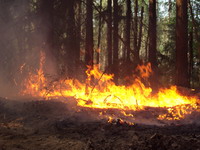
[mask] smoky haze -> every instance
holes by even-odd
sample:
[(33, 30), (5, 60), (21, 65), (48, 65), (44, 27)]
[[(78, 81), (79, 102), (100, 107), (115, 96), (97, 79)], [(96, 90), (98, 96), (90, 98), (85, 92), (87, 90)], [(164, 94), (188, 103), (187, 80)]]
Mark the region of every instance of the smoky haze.
[(35, 6), (34, 0), (30, 5), (30, 2), (26, 0), (1, 0), (0, 3), (0, 97), (8, 97), (15, 96), (19, 93), (21, 86), (22, 81), (27, 77), (29, 71), (33, 71), (39, 68), (39, 63), (40, 51), (44, 51), (48, 59), (46, 57), (46, 65), (45, 69), (47, 73), (54, 73), (55, 69), (54, 68), (54, 63), (53, 58), (50, 58), (51, 54), (50, 51), (51, 47), (47, 44), (48, 30), (44, 30), (46, 26), (48, 29), (48, 20), (44, 20), (44, 16), (40, 14), (40, 11), (36, 11)]

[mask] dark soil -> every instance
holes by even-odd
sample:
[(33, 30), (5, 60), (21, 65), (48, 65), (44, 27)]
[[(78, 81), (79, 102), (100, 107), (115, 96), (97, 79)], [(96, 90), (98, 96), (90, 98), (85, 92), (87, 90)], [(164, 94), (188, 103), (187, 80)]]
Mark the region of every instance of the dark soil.
[(173, 124), (160, 126), (139, 124), (129, 125), (125, 123), (121, 124), (117, 119), (114, 123), (109, 123), (104, 119), (95, 119), (94, 114), (94, 110), (89, 110), (73, 108), (74, 105), (70, 103), (66, 103), (59, 101), (35, 101), (25, 100), (17, 101), (0, 98), (0, 150), (169, 150), (200, 150), (200, 127), (197, 123), (187, 124)]

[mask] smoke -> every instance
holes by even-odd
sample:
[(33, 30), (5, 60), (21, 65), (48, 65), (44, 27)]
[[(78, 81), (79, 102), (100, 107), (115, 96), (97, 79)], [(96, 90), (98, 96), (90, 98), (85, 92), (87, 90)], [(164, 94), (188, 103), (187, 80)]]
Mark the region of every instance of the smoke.
[[(15, 96), (19, 93), (21, 86), (22, 81), (27, 77), (28, 73), (35, 70), (39, 68), (40, 51), (44, 51), (47, 57), (51, 54), (49, 46), (44, 46), (48, 35), (48, 30), (43, 30), (46, 25), (46, 23), (43, 19), (44, 16), (40, 15), (34, 5), (35, 5), (34, 1), (31, 2), (26, 0), (7, 0), (3, 1), (0, 1), (0, 97), (10, 97)], [(46, 58), (46, 68), (45, 66), (46, 73), (55, 74), (55, 66), (52, 58)], [(44, 28), (40, 28), (41, 25)]]

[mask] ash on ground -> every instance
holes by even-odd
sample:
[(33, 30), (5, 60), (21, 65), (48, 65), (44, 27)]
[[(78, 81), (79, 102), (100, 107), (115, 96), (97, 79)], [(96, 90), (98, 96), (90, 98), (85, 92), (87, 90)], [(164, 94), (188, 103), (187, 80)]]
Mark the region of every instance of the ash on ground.
[(0, 98), (0, 150), (34, 150), (38, 149), (43, 150), (169, 150), (196, 150), (200, 149), (200, 125), (195, 123), (185, 124), (173, 124), (160, 126), (152, 125), (147, 125), (136, 123), (133, 125), (122, 123), (118, 120), (108, 123), (106, 119), (97, 119), (92, 115), (93, 113), (84, 110), (75, 111), (72, 109), (73, 105), (59, 101), (55, 101), (51, 100), (47, 101), (37, 101), (23, 100), (19, 101)]

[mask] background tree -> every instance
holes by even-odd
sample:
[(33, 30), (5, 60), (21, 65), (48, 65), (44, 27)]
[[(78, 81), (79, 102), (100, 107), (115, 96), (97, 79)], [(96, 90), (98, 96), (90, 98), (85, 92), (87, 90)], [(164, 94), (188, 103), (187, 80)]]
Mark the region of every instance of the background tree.
[(176, 84), (182, 86), (189, 87), (189, 83), (188, 64), (188, 59), (187, 55), (188, 51), (188, 17), (187, 10), (188, 1), (186, 0), (177, 0), (176, 3)]
[(137, 45), (138, 47), (138, 0), (133, 1), (135, 2), (134, 13), (134, 45), (133, 43), (135, 54), (135, 61), (139, 61), (139, 53)]
[(86, 32), (85, 47), (85, 61), (86, 65), (92, 66), (93, 64), (93, 52), (94, 54), (93, 49), (93, 0), (86, 0)]
[(119, 32), (118, 34), (119, 17), (118, 15), (119, 11), (118, 0), (113, 0), (113, 5), (114, 9), (113, 16), (113, 72), (115, 75), (114, 79), (116, 84), (118, 81), (118, 56), (119, 48), (118, 50), (119, 46), (118, 48), (119, 44), (118, 46), (119, 42), (118, 36)]
[(157, 24), (157, 21), (156, 23), (157, 18), (156, 11), (156, 0), (149, 0), (149, 56), (148, 54), (149, 58), (149, 61), (154, 69), (157, 67), (157, 59), (156, 55), (157, 47), (157, 29), (156, 31), (157, 27), (156, 28)]
[(64, 1), (64, 3), (66, 7), (66, 41), (65, 40), (66, 50), (67, 50), (65, 56), (65, 66), (67, 67), (67, 71), (68, 77), (72, 78), (73, 77), (76, 75), (77, 64), (78, 64), (80, 50), (78, 45), (79, 45), (78, 41), (77, 30), (78, 29), (75, 22), (75, 7), (76, 1), (72, 0), (68, 0), (70, 1)]
[(126, 10), (127, 8), (126, 13), (126, 54), (127, 52), (126, 56), (126, 58), (127, 56), (126, 61), (130, 61), (130, 50), (131, 52), (130, 48), (131, 50), (130, 45), (130, 38), (131, 24), (131, 14), (132, 16), (131, 7), (131, 0), (127, 0), (126, 5)]
[(97, 55), (96, 58), (96, 63), (99, 64), (99, 57), (100, 51), (101, 37), (102, 23), (102, 0), (100, 0), (99, 11), (99, 16), (98, 31), (98, 37), (96, 54)]
[[(0, 53), (1, 57), (0, 62), (0, 82), (5, 82), (6, 78), (10, 84), (18, 84), (32, 71), (36, 71), (39, 66), (40, 51), (45, 51), (47, 61), (44, 68), (46, 74), (54, 73), (57, 79), (62, 78), (78, 78), (84, 83), (86, 65), (93, 65), (93, 61), (100, 64), (100, 70), (115, 74), (115, 82), (119, 84), (129, 83), (127, 77), (137, 73), (133, 71), (138, 63), (138, 58), (142, 62), (151, 62), (152, 66), (158, 70), (158, 77), (154, 80), (158, 80), (164, 86), (175, 84), (183, 86), (188, 86), (188, 81), (194, 89), (199, 87), (200, 55), (199, 45), (200, 25), (200, 0), (192, 0), (188, 1), (188, 13), (185, 9), (186, 1), (165, 0), (161, 1), (151, 0), (136, 0), (132, 1), (128, 0), (81, 0), (51, 0), (47, 1), (43, 0), (24, 0), (18, 1), (11, 0), (0, 2), (0, 32), (1, 36), (0, 45)], [(176, 16), (176, 6), (181, 1), (181, 6), (177, 8), (177, 12), (184, 10), (183, 16)], [(188, 25), (184, 21), (184, 15), (188, 15)], [(187, 38), (186, 29), (189, 31), (190, 38)], [(189, 43), (189, 50), (185, 49), (187, 43)], [(18, 70), (24, 65), (22, 73)], [(186, 84), (181, 78), (188, 79)], [(100, 49), (101, 53), (94, 51)], [(186, 65), (188, 66), (186, 71)]]

